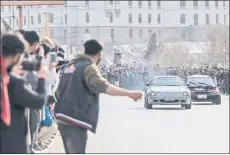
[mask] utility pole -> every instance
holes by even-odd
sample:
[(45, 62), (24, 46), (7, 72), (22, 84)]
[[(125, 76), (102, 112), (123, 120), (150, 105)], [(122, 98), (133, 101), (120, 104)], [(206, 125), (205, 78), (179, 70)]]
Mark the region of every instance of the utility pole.
[(23, 19), (22, 6), (20, 5), (18, 6), (19, 12), (19, 26), (21, 30), (23, 27)]
[(29, 11), (30, 7), (29, 9), (30, 6), (28, 6), (28, 31), (30, 28), (30, 9)]
[[(13, 10), (13, 30), (15, 30), (15, 15), (14, 10), (15, 8), (13, 4), (12, 10), (13, 8), (12, 12)], [(13, 2), (14, 4), (14, 1)]]
[(45, 26), (45, 36), (49, 37), (50, 39), (50, 14), (48, 13), (44, 13), (45, 19), (44, 28)]
[[(69, 36), (70, 38), (69, 32), (68, 19), (68, 15), (67, 17), (66, 30), (66, 38), (67, 52), (67, 58), (69, 58), (70, 52), (72, 49), (70, 49), (70, 41)], [(65, 7), (65, 12), (64, 10), (65, 14), (68, 14), (68, 7), (67, 9), (68, 5), (67, 7), (68, 4), (65, 4), (64, 9)]]

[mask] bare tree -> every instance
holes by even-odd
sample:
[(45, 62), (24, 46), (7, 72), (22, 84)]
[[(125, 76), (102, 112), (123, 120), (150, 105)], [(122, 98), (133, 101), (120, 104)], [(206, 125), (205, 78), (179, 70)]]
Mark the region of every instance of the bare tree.
[(149, 39), (146, 52), (145, 57), (146, 60), (149, 60), (153, 57), (151, 56), (156, 56), (157, 52), (156, 54), (157, 50), (156, 52), (157, 47), (156, 34), (157, 33), (153, 33), (151, 37)]
[(205, 54), (205, 58), (204, 60), (206, 64), (218, 65), (227, 66), (225, 67), (229, 66), (229, 27), (227, 26), (222, 25), (218, 24), (219, 25), (214, 25), (206, 28), (206, 42), (204, 46), (202, 47), (203, 51)]
[(160, 53), (159, 57), (157, 59), (153, 60), (155, 62), (153, 63), (160, 64), (162, 66), (185, 66), (192, 65), (194, 60), (192, 56), (189, 52), (189, 48), (184, 45), (180, 43), (176, 43), (171, 46), (167, 46), (167, 48), (164, 52)]

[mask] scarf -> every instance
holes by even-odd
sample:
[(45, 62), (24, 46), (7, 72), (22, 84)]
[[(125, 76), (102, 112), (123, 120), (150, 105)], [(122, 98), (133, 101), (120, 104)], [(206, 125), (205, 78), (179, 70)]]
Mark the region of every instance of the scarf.
[(0, 58), (1, 62), (0, 64), (1, 70), (1, 75), (2, 73), (1, 82), (2, 86), (1, 87), (1, 118), (4, 123), (8, 126), (10, 126), (11, 116), (10, 107), (10, 103), (8, 94), (8, 90), (7, 86), (9, 82), (9, 77), (7, 71), (5, 67), (4, 59), (2, 57)]

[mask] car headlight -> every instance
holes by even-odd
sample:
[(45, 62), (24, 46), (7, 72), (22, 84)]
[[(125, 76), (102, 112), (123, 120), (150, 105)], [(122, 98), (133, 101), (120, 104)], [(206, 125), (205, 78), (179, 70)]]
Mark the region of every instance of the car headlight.
[(154, 91), (150, 92), (150, 96), (155, 96), (156, 94), (156, 92), (152, 92)]
[(190, 94), (187, 92), (183, 92), (184, 97), (185, 96), (188, 96)]

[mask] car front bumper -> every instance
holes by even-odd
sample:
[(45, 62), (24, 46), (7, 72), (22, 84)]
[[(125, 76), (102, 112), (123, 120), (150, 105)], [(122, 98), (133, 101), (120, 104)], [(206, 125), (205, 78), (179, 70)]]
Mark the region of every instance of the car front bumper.
[(151, 99), (146, 99), (148, 100), (148, 104), (157, 105), (178, 105), (187, 104), (191, 104), (191, 99), (189, 98), (176, 98), (173, 100), (169, 101), (164, 98), (155, 98)]

